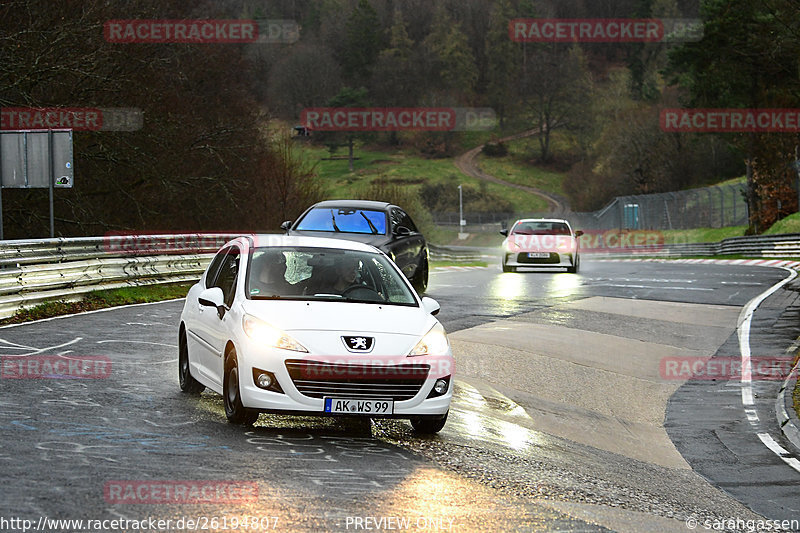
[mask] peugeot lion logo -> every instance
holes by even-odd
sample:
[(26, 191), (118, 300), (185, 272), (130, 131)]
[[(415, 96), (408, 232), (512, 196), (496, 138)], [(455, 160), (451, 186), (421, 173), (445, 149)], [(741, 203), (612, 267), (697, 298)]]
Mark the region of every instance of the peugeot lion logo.
[(347, 349), (352, 352), (368, 352), (372, 350), (374, 343), (374, 337), (358, 336), (341, 336), (342, 339)]

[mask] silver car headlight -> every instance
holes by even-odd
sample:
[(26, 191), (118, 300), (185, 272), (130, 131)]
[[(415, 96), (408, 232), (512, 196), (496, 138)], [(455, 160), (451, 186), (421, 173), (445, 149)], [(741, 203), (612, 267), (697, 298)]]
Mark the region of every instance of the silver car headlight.
[(286, 333), (251, 315), (245, 314), (243, 317), (242, 327), (249, 338), (258, 343), (282, 349), (300, 352), (309, 352), (306, 348)]
[(407, 356), (437, 355), (446, 355), (450, 347), (446, 333), (441, 323), (436, 323), (427, 334), (425, 334)]

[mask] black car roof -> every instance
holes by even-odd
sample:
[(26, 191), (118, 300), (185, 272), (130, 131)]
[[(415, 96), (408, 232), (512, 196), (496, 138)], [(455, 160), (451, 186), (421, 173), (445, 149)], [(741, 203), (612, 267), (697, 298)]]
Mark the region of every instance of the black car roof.
[(370, 209), (377, 210), (385, 210), (393, 205), (386, 202), (362, 200), (327, 200), (314, 204), (311, 208), (341, 207), (348, 208)]

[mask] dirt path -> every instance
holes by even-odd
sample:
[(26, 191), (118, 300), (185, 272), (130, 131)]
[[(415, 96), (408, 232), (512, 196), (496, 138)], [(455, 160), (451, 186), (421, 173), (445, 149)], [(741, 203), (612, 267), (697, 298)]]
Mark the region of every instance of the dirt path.
[[(569, 205), (565, 199), (554, 195), (536, 188), (517, 184), (505, 181), (482, 171), (477, 164), (476, 159), (477, 155), (482, 151), (484, 145), (480, 145), (456, 157), (454, 161), (455, 167), (464, 174), (479, 179), (484, 180), (514, 188), (528, 192), (544, 198), (548, 203), (550, 207), (550, 212), (555, 213), (566, 213), (569, 209)], [(539, 129), (536, 128), (499, 139), (499, 142), (505, 142), (535, 135), (539, 133)]]

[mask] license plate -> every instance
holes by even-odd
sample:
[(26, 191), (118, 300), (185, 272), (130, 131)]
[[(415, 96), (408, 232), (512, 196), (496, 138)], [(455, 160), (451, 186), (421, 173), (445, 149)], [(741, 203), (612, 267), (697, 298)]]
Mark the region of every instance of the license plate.
[(393, 413), (393, 400), (364, 400), (333, 398), (324, 398), (324, 410), (326, 413), (341, 414), (375, 414), (377, 415)]
[(550, 254), (546, 252), (529, 252), (528, 254), (528, 258), (549, 258)]

